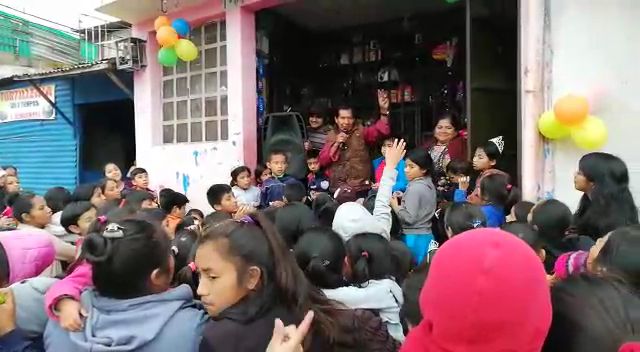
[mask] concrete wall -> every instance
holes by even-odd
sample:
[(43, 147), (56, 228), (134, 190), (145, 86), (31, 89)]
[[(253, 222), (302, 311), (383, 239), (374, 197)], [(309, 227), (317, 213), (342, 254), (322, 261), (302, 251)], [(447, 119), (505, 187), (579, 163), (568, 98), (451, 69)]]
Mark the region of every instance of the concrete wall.
[[(551, 52), (551, 93), (547, 100), (547, 108), (558, 98), (568, 93), (580, 93), (589, 96), (593, 105), (592, 113), (602, 118), (608, 127), (610, 139), (603, 151), (617, 155), (626, 161), (630, 171), (632, 191), (637, 203), (640, 199), (640, 153), (636, 152), (640, 144), (638, 133), (640, 129), (640, 72), (638, 68), (640, 28), (637, 24), (640, 13), (640, 2), (636, 0), (550, 0), (549, 4)], [(574, 146), (571, 140), (551, 144), (549, 151), (554, 155), (547, 172), (554, 172), (555, 197), (575, 208), (581, 194), (573, 189), (573, 175), (577, 168), (578, 159), (586, 153)]]

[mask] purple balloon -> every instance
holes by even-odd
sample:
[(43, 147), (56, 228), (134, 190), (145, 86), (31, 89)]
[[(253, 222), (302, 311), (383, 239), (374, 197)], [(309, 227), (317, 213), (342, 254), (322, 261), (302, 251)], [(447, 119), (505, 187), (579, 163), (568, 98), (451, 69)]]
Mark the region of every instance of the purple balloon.
[(181, 38), (182, 37), (186, 37), (189, 35), (190, 29), (189, 23), (184, 19), (182, 18), (178, 18), (172, 21), (172, 26)]

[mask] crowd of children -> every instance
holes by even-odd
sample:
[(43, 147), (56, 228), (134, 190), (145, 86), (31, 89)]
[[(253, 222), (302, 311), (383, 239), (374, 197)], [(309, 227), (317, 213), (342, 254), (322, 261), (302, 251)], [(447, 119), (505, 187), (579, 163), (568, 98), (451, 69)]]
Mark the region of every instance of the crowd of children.
[(640, 352), (640, 227), (625, 162), (607, 153), (589, 153), (580, 160), (573, 186), (584, 195), (575, 214), (561, 200), (522, 201), (512, 178), (498, 167), (505, 144), (499, 136), (476, 148), (471, 162), (464, 160), (453, 115), (438, 119), (433, 142), (407, 152), (404, 140), (382, 137), (381, 157), (372, 161), (368, 188), (358, 188), (348, 197), (340, 196), (345, 186), (331, 185), (331, 170), (322, 167), (320, 152), (327, 129), (318, 111), (309, 120), (313, 136), (306, 144), (308, 176), (300, 180), (287, 174), (289, 154), (274, 149), (255, 170), (239, 165), (230, 172), (230, 183), (212, 185), (205, 194), (212, 212), (190, 209), (188, 196), (170, 189), (150, 190), (148, 172), (134, 167), (126, 179), (116, 164), (106, 164), (102, 181), (78, 186), (74, 191), (54, 186), (43, 197), (21, 190), (18, 171), (14, 166), (0, 171), (1, 208), (0, 228), (0, 351), (214, 351), (218, 352), (381, 351), (517, 351)]

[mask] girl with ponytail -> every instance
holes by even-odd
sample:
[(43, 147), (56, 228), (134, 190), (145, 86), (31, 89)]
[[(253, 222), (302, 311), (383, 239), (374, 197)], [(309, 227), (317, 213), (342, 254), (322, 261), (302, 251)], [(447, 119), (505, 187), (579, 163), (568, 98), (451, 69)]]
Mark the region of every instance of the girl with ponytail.
[[(197, 351), (202, 329), (207, 318), (203, 311), (194, 306), (191, 288), (185, 285), (170, 289), (174, 268), (174, 262), (169, 238), (160, 226), (138, 219), (109, 219), (99, 216), (83, 243), (80, 262), (66, 278), (69, 290), (65, 294), (59, 295), (47, 309), (50, 315), (57, 316), (68, 309), (77, 315), (70, 323), (52, 321), (47, 327), (44, 336), (45, 350), (60, 351), (78, 351), (112, 349), (141, 351)], [(67, 330), (82, 332), (73, 334)]]
[[(299, 324), (310, 309), (314, 312), (314, 321), (309, 333), (303, 344), (305, 351), (352, 351), (361, 350), (396, 351), (397, 345), (384, 329), (378, 329), (382, 324), (381, 320), (368, 311), (352, 311), (341, 305), (326, 298), (322, 291), (309, 282), (273, 225), (261, 214), (255, 214), (245, 221), (228, 220), (206, 228), (197, 248), (195, 262), (199, 276), (198, 294), (212, 319), (205, 328), (200, 351), (233, 352), (265, 351), (274, 330), (274, 320), (279, 317), (285, 325)], [(373, 349), (371, 331), (377, 334), (382, 349)]]

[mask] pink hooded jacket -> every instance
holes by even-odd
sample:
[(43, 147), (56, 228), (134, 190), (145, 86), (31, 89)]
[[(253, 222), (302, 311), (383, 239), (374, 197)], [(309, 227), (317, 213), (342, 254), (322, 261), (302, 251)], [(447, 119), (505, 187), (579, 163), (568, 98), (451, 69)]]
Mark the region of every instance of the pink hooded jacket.
[(80, 296), (83, 290), (93, 285), (92, 276), (92, 266), (84, 259), (69, 275), (52, 285), (46, 293), (45, 296), (45, 310), (50, 319), (59, 320), (55, 310), (56, 304), (63, 298), (67, 297), (80, 302)]
[(0, 232), (0, 244), (4, 249), (9, 267), (9, 285), (22, 280), (38, 276), (48, 267), (52, 264), (55, 258), (55, 251), (54, 246), (48, 235), (42, 233), (20, 230)]

